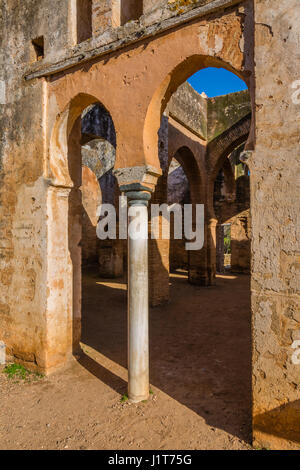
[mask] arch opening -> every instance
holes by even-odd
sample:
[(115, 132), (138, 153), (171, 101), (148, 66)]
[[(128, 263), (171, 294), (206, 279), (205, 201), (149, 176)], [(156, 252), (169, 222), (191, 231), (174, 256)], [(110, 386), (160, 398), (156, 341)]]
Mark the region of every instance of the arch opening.
[[(237, 147), (234, 151), (230, 153), (224, 163), (223, 167), (219, 172), (214, 184), (214, 193), (213, 198), (214, 212), (218, 221), (216, 242), (217, 262), (217, 272), (222, 273), (226, 272), (250, 274), (251, 262), (250, 242), (251, 238), (250, 192), (250, 173), (247, 165), (240, 161), (239, 157), (243, 150), (245, 143)], [(234, 187), (234, 195), (230, 192), (232, 187)]]
[[(49, 261), (49, 273), (62, 272), (64, 286), (68, 286), (61, 297), (62, 310), (67, 312), (65, 325), (61, 332), (63, 339), (59, 341), (59, 350), (66, 355), (72, 354), (87, 368), (91, 366), (90, 351), (95, 347), (104, 354), (106, 353), (105, 345), (101, 348), (95, 335), (99, 330), (94, 328), (97, 318), (105, 322), (104, 303), (99, 306), (99, 286), (103, 279), (123, 277), (124, 263), (123, 242), (118, 240), (100, 240), (96, 233), (99, 220), (99, 206), (104, 203), (114, 205), (117, 213), (119, 190), (113, 172), (116, 156), (117, 141), (114, 123), (109, 111), (94, 97), (84, 94), (76, 96), (62, 114), (57, 119), (51, 140), (51, 149), (48, 167), (49, 180), (51, 181), (51, 209), (54, 219), (51, 224), (50, 243), (57, 246), (57, 234), (63, 232), (60, 247), (60, 254)], [(64, 205), (61, 204), (61, 195), (64, 199)], [(52, 288), (51, 295), (56, 294)], [(103, 332), (100, 327), (100, 338)]]

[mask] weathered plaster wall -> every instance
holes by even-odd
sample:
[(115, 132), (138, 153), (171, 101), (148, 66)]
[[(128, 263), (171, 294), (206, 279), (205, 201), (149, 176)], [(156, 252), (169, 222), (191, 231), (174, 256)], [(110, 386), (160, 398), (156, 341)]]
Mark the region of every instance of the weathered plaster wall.
[[(224, 267), (224, 232), (221, 224), (231, 224), (231, 271), (235, 272), (250, 273), (251, 255), (251, 225), (250, 202), (250, 180), (248, 175), (243, 175), (234, 180), (236, 165), (231, 166), (228, 159), (229, 166), (220, 172), (214, 186), (214, 211), (218, 220), (217, 233), (217, 257), (218, 271), (223, 273)], [(229, 159), (232, 160), (232, 155)]]
[[(188, 179), (181, 165), (174, 159), (170, 163), (167, 184), (168, 182), (168, 204), (170, 205), (175, 203), (181, 205), (190, 203), (190, 191)], [(186, 241), (184, 238), (180, 240), (174, 239), (173, 228), (173, 224), (171, 223), (170, 252), (170, 271), (179, 268), (183, 268), (188, 269), (188, 253), (185, 248)]]
[[(131, 166), (146, 162), (157, 164), (156, 148), (150, 151), (150, 157), (145, 157), (144, 128), (146, 115), (153, 95), (168, 74), (185, 58), (198, 54), (197, 67), (206, 65), (200, 58), (212, 50), (205, 42), (199, 44), (199, 29), (207, 31), (207, 23), (205, 19), (170, 32), (169, 40), (157, 37), (147, 42), (152, 47), (145, 47), (142, 43), (123, 53), (115, 53), (107, 59), (94, 62), (88, 67), (80, 67), (66, 74), (57, 75), (47, 81), (43, 78), (24, 81), (24, 74), (32, 68), (31, 39), (44, 34), (45, 44), (45, 59), (37, 63), (37, 69), (61, 59), (62, 55), (71, 55), (82, 49), (68, 49), (70, 28), (67, 2), (51, 3), (51, 10), (48, 2), (5, 2), (1, 3), (5, 48), (10, 53), (5, 55), (4, 67), (1, 72), (5, 81), (4, 103), (1, 107), (1, 165), (2, 169), (1, 200), (1, 312), (1, 332), (10, 352), (32, 360), (32, 366), (37, 365), (42, 369), (52, 369), (65, 360), (65, 353), (61, 350), (71, 341), (63, 342), (61, 337), (71, 318), (70, 307), (71, 297), (69, 292), (71, 267), (67, 247), (62, 243), (68, 238), (67, 215), (68, 198), (72, 182), (68, 175), (68, 162), (63, 169), (59, 166), (61, 162), (57, 152), (65, 148), (64, 130), (70, 131), (74, 120), (93, 100), (85, 97), (74, 102), (73, 98), (84, 91), (97, 98), (110, 110), (115, 123), (118, 143), (119, 166)], [(228, 11), (223, 19), (213, 18), (214, 27), (209, 34), (227, 34), (222, 25), (230, 23), (242, 38), (244, 19), (233, 11)], [(238, 46), (228, 49), (225, 44), (221, 52), (218, 48), (218, 55), (238, 69), (243, 68), (243, 54)], [(20, 285), (41, 286), (28, 296), (14, 296)], [(72, 100), (69, 125), (64, 113)], [(129, 35), (131, 31), (125, 28), (118, 29), (118, 34)], [(178, 18), (178, 11), (168, 9), (168, 15)], [(197, 65), (187, 63), (188, 76)], [(184, 80), (181, 76), (176, 79), (175, 89)], [(49, 164), (49, 155), (56, 155), (57, 159)], [(151, 128), (154, 137), (158, 135), (154, 124)], [(34, 276), (29, 273), (27, 278), (27, 267), (34, 270)], [(61, 351), (53, 353), (59, 342)], [(61, 131), (57, 135), (53, 130), (55, 126)], [(55, 327), (63, 319), (60, 330)], [(92, 42), (81, 48), (94, 46)], [(31, 320), (25, 321), (24, 312)], [(60, 335), (55, 339), (55, 333), (59, 331)], [(60, 312), (69, 312), (66, 317)], [(107, 35), (105, 42), (111, 41)], [(46, 348), (51, 343), (51, 350)], [(59, 11), (60, 15), (52, 14)]]
[(210, 142), (243, 118), (251, 113), (251, 104), (249, 91), (247, 90), (213, 98), (208, 98), (205, 93), (201, 94), (197, 93), (187, 81), (177, 89), (177, 90), (172, 96), (166, 110), (171, 117), (179, 122), (205, 140)]
[[(114, 38), (118, 35), (122, 36), (134, 33), (143, 28), (189, 11), (194, 8), (208, 4), (213, 0), (119, 0), (92, 0), (92, 36), (105, 38), (105, 42), (109, 42), (109, 39)], [(125, 25), (125, 32), (121, 29)]]
[(238, 273), (250, 273), (251, 265), (251, 226), (250, 209), (240, 212), (240, 213), (230, 221), (231, 223), (231, 271)]
[(226, 95), (207, 99), (207, 140), (211, 141), (250, 113), (251, 113), (251, 108), (250, 95), (248, 90), (246, 90)]
[[(199, 149), (196, 154), (204, 147), (205, 143), (201, 139), (203, 135), (213, 135), (217, 126), (220, 134), (250, 111), (250, 100), (248, 92), (234, 93), (211, 100), (195, 91), (186, 81), (172, 96), (162, 120), (159, 132), (159, 157), (162, 170), (166, 170), (171, 154), (186, 143), (193, 149), (198, 142)], [(115, 129), (110, 115), (103, 106), (95, 105), (87, 109), (82, 118), (82, 142), (98, 137), (82, 146), (83, 163), (95, 172), (100, 182), (103, 195), (103, 202), (114, 203), (114, 183), (107, 172), (114, 166), (116, 141)], [(183, 203), (188, 201), (188, 180), (181, 165), (175, 171), (171, 164), (169, 168), (168, 183), (168, 203), (178, 202)], [(112, 254), (114, 243), (98, 243), (101, 254), (99, 258), (101, 274), (107, 276), (113, 277), (114, 269), (109, 269), (114, 258)], [(185, 241), (179, 241), (171, 240), (171, 253), (170, 258), (171, 266), (187, 267), (188, 254), (185, 250)], [(161, 267), (160, 258), (157, 257), (152, 276), (151, 285), (155, 284), (159, 286), (157, 293), (160, 299), (165, 299), (162, 295), (162, 279), (159, 279), (158, 270), (165, 271), (166, 267)], [(238, 249), (234, 250), (235, 268), (238, 269), (238, 258), (244, 258), (242, 243), (238, 243)], [(174, 120), (177, 124), (179, 133), (176, 137), (172, 132), (169, 151), (168, 125), (172, 128)], [(204, 173), (204, 154), (202, 157), (203, 189), (207, 183)], [(153, 289), (150, 288), (150, 303), (159, 303), (158, 299), (153, 298)], [(86, 250), (83, 250), (83, 258), (86, 259)], [(150, 257), (150, 263), (154, 262), (154, 257)], [(89, 243), (84, 238), (82, 244)], [(247, 238), (248, 252), (250, 242)], [(248, 271), (250, 257), (248, 253)], [(186, 135), (191, 139), (186, 141)], [(164, 242), (165, 249), (169, 248)], [(94, 230), (94, 237), (96, 240), (96, 234)], [(83, 237), (87, 234), (83, 231)], [(241, 260), (241, 266), (245, 264)], [(166, 284), (168, 280), (166, 275)]]
[(173, 159), (171, 163), (169, 168), (168, 179), (168, 196), (167, 201), (169, 205), (176, 203), (179, 204), (184, 204), (189, 202), (189, 183), (184, 171), (181, 165), (174, 159)]
[(289, 446), (282, 439), (289, 438), (292, 446), (300, 443), (300, 366), (292, 363), (292, 342), (300, 338), (299, 291), (300, 244), (299, 235), (299, 127), (300, 105), (293, 102), (293, 82), (299, 78), (300, 43), (299, 28), (300, 5), (297, 0), (287, 0), (275, 1), (260, 0), (255, 2), (256, 124), (256, 147), (249, 161), (251, 176), (252, 241), (252, 300), (253, 322), (253, 388), (254, 436), (257, 443), (266, 447)]
[(81, 242), (82, 250), (82, 257), (83, 263), (91, 263), (97, 261), (97, 240), (96, 229), (98, 221), (97, 210), (102, 201), (102, 196), (101, 191), (97, 177), (90, 169), (89, 167), (83, 166), (82, 169), (82, 183), (81, 187), (83, 212), (82, 219), (82, 238)]

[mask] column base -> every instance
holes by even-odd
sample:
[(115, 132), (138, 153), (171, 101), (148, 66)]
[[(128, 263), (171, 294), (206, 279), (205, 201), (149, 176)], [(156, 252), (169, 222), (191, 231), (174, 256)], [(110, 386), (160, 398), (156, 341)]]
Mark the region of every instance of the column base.
[(131, 403), (137, 403), (148, 400), (150, 395), (149, 392), (148, 394), (141, 396), (129, 396), (128, 400), (130, 404)]
[(206, 287), (208, 287), (216, 284), (214, 278), (213, 280), (205, 275), (202, 276), (197, 273), (189, 272), (188, 281), (190, 284), (195, 285)]

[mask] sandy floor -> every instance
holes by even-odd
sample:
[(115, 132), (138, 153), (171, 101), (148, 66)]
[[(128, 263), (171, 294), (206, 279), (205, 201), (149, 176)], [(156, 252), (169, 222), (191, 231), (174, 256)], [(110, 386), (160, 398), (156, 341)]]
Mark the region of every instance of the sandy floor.
[(121, 403), (120, 398), (126, 391), (126, 286), (120, 282), (101, 282), (92, 271), (83, 280), (83, 358), (66, 369), (47, 378), (16, 383), (0, 372), (0, 449), (244, 449), (249, 448), (250, 432), (250, 362), (251, 358), (249, 276), (218, 276), (217, 287), (203, 288), (188, 285), (184, 274), (171, 275), (171, 300), (169, 305), (151, 310), (150, 320), (151, 366), (151, 381), (153, 394), (148, 402), (137, 405)]

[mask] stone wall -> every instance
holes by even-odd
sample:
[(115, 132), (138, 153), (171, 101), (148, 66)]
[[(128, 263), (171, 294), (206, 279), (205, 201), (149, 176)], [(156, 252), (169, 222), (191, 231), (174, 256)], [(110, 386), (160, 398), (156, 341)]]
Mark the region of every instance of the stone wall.
[[(251, 113), (250, 95), (248, 90), (217, 97), (211, 99), (196, 92), (186, 81), (176, 91), (168, 104), (166, 113), (182, 126), (206, 141), (206, 146), (210, 141), (213, 145), (215, 138), (220, 137), (220, 146), (226, 148), (230, 143), (230, 138), (222, 138), (222, 134)], [(218, 200), (215, 211), (219, 223), (232, 223), (233, 244), (232, 242), (234, 268), (234, 272), (250, 272), (250, 232), (240, 230), (246, 225), (240, 222), (245, 219), (241, 216), (241, 220), (238, 215), (250, 208), (250, 200), (249, 179), (246, 178), (244, 185), (241, 179), (237, 184), (237, 191), (229, 186), (228, 191), (228, 201)], [(187, 178), (182, 167), (174, 168), (171, 163), (168, 178), (168, 203), (187, 201), (186, 195), (187, 189)], [(179, 267), (188, 267), (187, 254), (185, 250), (185, 242), (171, 239), (170, 250), (170, 265), (172, 269)], [(214, 170), (207, 161), (207, 173), (203, 178), (203, 184), (207, 191), (209, 182), (209, 176)], [(219, 197), (226, 199), (226, 190), (223, 186), (224, 195), (220, 193)], [(248, 226), (250, 226), (250, 214), (249, 209), (247, 213)], [(239, 154), (234, 156), (236, 161), (242, 149), (241, 147)], [(217, 252), (222, 248), (217, 245)]]
[(230, 221), (231, 225), (231, 272), (241, 273), (245, 273), (249, 274), (251, 267), (251, 247), (250, 243), (251, 239), (251, 227), (250, 208), (248, 210), (241, 212), (235, 217)]
[(192, 88), (188, 82), (185, 83), (179, 87), (170, 100), (166, 112), (174, 119), (181, 123), (187, 128), (208, 142), (213, 140), (242, 119), (251, 113), (251, 104), (249, 91), (246, 90), (212, 98), (208, 98), (204, 93), (200, 94)]
[(82, 256), (83, 264), (90, 264), (98, 261), (97, 251), (97, 240), (96, 229), (98, 221), (97, 210), (102, 201), (102, 196), (98, 180), (95, 174), (88, 167), (84, 166), (82, 168), (82, 183), (81, 187), (83, 212), (82, 219), (82, 237), (81, 241), (82, 251)]

